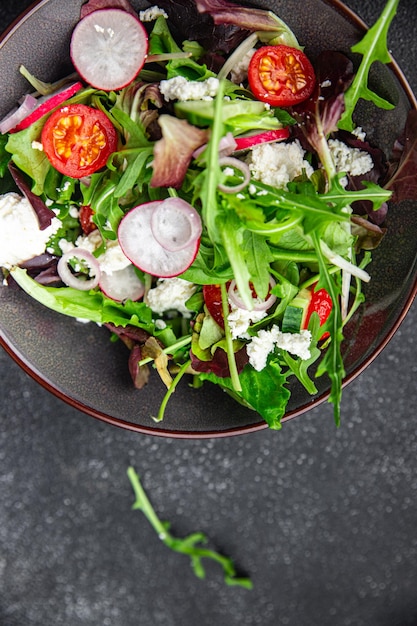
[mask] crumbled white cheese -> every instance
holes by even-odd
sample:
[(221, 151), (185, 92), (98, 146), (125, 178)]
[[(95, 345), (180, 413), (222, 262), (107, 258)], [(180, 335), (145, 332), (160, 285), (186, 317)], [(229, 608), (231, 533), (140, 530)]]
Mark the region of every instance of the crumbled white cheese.
[(45, 252), (46, 245), (51, 236), (56, 233), (62, 224), (58, 218), (53, 218), (50, 226), (40, 231), (37, 215), (27, 199), (13, 192), (0, 196), (0, 266), (8, 269)]
[(239, 85), (246, 80), (248, 72), (248, 68), (253, 55), (255, 52), (255, 48), (252, 48), (245, 54), (233, 68), (230, 74), (230, 78), (232, 82)]
[(301, 174), (304, 170), (307, 176), (311, 176), (314, 170), (307, 160), (304, 159), (305, 152), (298, 140), (289, 143), (277, 142), (260, 144), (253, 147), (247, 158), (247, 162), (251, 171), (252, 176), (254, 179), (278, 188), (285, 189), (288, 183)]
[(40, 142), (36, 141), (32, 141), (31, 145), (32, 149), (40, 151), (43, 151), (43, 144)]
[(233, 339), (240, 338), (249, 338), (247, 331), (250, 325), (259, 321), (267, 315), (267, 312), (262, 310), (261, 311), (244, 309), (237, 307), (229, 301), (230, 311), (228, 317), (227, 316), (229, 326)]
[(266, 367), (268, 355), (277, 347), (287, 351), (303, 360), (310, 358), (310, 353), (311, 333), (307, 330), (301, 330), (300, 333), (282, 333), (277, 325), (273, 325), (270, 330), (260, 330), (256, 336), (247, 344), (247, 352), (249, 359), (249, 363), (253, 366), (255, 370), (260, 371)]
[(145, 10), (139, 12), (139, 17), (140, 21), (145, 22), (150, 22), (155, 20), (159, 17), (169, 18), (168, 17), (167, 13), (162, 9), (157, 6), (153, 6)]
[(212, 100), (217, 94), (219, 85), (219, 81), (216, 77), (211, 77), (203, 81), (189, 81), (185, 78), (181, 76), (177, 76), (170, 79), (160, 81), (160, 90), (166, 101), (174, 100), (185, 101)]
[(177, 277), (172, 278), (164, 278), (158, 279), (156, 287), (149, 290), (146, 296), (146, 302), (153, 312), (161, 315), (166, 312), (171, 311), (177, 311), (185, 317), (191, 317), (191, 312), (185, 307), (185, 302), (195, 293), (196, 287), (193, 283)]
[(373, 167), (373, 162), (370, 154), (357, 148), (351, 147), (348, 146), (341, 141), (336, 139), (330, 139), (328, 143), (335, 167), (337, 172), (344, 172), (353, 176), (363, 175), (370, 171)]

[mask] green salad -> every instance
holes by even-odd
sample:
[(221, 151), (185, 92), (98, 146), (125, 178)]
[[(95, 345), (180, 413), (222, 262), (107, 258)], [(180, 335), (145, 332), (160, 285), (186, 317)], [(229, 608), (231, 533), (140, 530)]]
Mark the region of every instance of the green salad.
[(361, 58), (356, 68), (348, 56), (331, 50), (310, 59), (291, 29), (274, 13), (222, 0), (166, 1), (137, 13), (127, 1), (91, 0), (81, 7), (80, 21), (73, 30), (69, 52), (75, 73), (54, 84), (41, 82), (27, 67), (20, 68), (32, 89), (0, 123), (2, 194), (0, 198), (0, 260), (6, 289), (12, 280), (37, 301), (61, 314), (106, 326), (112, 339), (126, 344), (132, 384), (140, 389), (157, 373), (166, 385), (155, 420), (162, 421), (169, 398), (179, 384), (217, 384), (240, 403), (255, 410), (272, 429), (280, 429), (294, 378), (314, 397), (317, 377), (328, 376), (335, 421), (339, 425), (344, 367), (341, 348), (346, 325), (364, 301), (363, 284), (372, 279), (371, 254), (383, 239), (389, 199), (416, 198), (416, 188), (403, 182), (416, 174), (415, 141), (417, 134), (416, 111), (412, 111), (407, 122), (408, 139), (388, 157), (368, 141), (366, 128), (357, 127), (354, 110), (362, 98), (385, 110), (395, 106), (370, 89), (367, 76), (374, 61), (388, 63), (387, 32), (400, 0), (389, 0), (378, 21), (352, 50)]

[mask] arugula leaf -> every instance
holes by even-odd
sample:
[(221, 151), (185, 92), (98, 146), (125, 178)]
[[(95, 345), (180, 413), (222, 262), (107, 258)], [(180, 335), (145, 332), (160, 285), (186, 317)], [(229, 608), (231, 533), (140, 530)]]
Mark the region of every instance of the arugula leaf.
[(320, 278), (318, 284), (318, 288), (325, 288), (332, 300), (333, 304), (328, 320), (326, 322), (326, 328), (330, 333), (331, 339), (329, 344), (324, 352), (324, 356), (317, 371), (317, 377), (327, 373), (331, 382), (331, 389), (329, 397), (329, 402), (333, 403), (335, 425), (340, 426), (340, 408), (342, 392), (342, 382), (345, 375), (344, 363), (341, 352), (341, 344), (343, 340), (343, 322), (339, 305), (340, 287), (338, 283), (338, 277), (332, 277), (328, 269), (325, 258), (322, 252), (321, 240), (317, 232), (313, 232), (311, 236), (316, 251), (320, 272)]
[(375, 61), (379, 61), (384, 64), (391, 63), (391, 58), (387, 44), (388, 29), (396, 13), (399, 4), (399, 0), (388, 0), (379, 18), (360, 41), (351, 48), (352, 52), (362, 54), (362, 59), (360, 65), (353, 81), (345, 94), (345, 109), (338, 124), (339, 128), (351, 131), (354, 129), (354, 123), (352, 117), (356, 106), (360, 98), (370, 101), (379, 107), (388, 110), (394, 108), (394, 105), (374, 92), (369, 86), (368, 81), (369, 72), (372, 65)]
[(135, 501), (132, 507), (133, 510), (141, 510), (157, 534), (159, 538), (167, 547), (176, 552), (189, 556), (194, 574), (201, 579), (205, 579), (205, 570), (202, 561), (204, 559), (210, 559), (218, 563), (222, 567), (224, 576), (224, 582), (230, 586), (240, 586), (247, 589), (253, 589), (253, 584), (249, 578), (237, 576), (236, 570), (232, 559), (203, 546), (207, 543), (207, 538), (205, 534), (201, 532), (193, 533), (181, 539), (173, 536), (169, 531), (170, 524), (160, 520), (147, 495), (142, 485), (139, 477), (133, 467), (129, 467), (127, 471), (127, 475), (130, 481), (135, 497)]
[(256, 371), (251, 365), (247, 365), (239, 374), (241, 386), (241, 391), (237, 394), (234, 389), (230, 378), (221, 378), (209, 372), (199, 373), (199, 379), (216, 384), (225, 389), (238, 401), (256, 411), (267, 423), (272, 430), (278, 430), (282, 429), (281, 420), (285, 413), (291, 393), (285, 386), (287, 379), (287, 374), (283, 372), (278, 357), (272, 354), (268, 358), (267, 366), (260, 371)]

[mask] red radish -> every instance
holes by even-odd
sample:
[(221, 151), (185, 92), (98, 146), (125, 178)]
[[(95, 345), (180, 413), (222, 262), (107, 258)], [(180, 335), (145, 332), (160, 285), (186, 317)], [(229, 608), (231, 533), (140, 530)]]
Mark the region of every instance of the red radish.
[(202, 230), (202, 222), (199, 214), (189, 203), (178, 197), (170, 197), (163, 201), (153, 210), (151, 220), (151, 227), (153, 236), (162, 247), (169, 251), (175, 252), (191, 246), (194, 243), (200, 238)]
[(136, 301), (142, 298), (144, 294), (145, 288), (144, 284), (137, 275), (133, 265), (130, 265), (122, 269), (109, 274), (102, 272), (99, 283), (100, 288), (106, 296), (118, 302), (122, 302), (126, 300)]
[(77, 81), (53, 94), (45, 99), (38, 99), (38, 105), (13, 128), (9, 132), (14, 133), (26, 129), (45, 115), (49, 113), (59, 106), (78, 92), (83, 86), (81, 82)]
[(130, 13), (121, 9), (113, 8), (96, 10), (86, 15), (76, 26), (72, 34), (70, 52), (72, 61), (77, 71), (84, 80), (95, 88), (107, 91), (118, 90), (131, 83), (143, 67), (148, 52), (148, 38), (146, 30), (140, 21)]
[(259, 144), (264, 143), (268, 143), (285, 140), (289, 138), (290, 132), (287, 126), (286, 128), (264, 131), (263, 132), (235, 138), (236, 146), (237, 151), (243, 150), (247, 150)]
[(152, 231), (152, 217), (153, 213), (163, 201), (153, 201), (138, 206), (130, 210), (121, 221), (118, 231), (118, 240), (124, 254), (132, 263), (146, 273), (163, 278), (168, 278), (176, 276), (184, 272), (194, 260), (199, 248), (199, 239), (192, 242), (189, 246), (175, 252), (170, 251), (163, 247), (155, 238)]

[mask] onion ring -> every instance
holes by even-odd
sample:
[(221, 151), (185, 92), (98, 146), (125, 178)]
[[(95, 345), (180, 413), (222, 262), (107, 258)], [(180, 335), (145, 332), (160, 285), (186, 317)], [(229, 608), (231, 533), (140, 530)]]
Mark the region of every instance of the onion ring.
[[(68, 286), (79, 290), (86, 291), (93, 289), (98, 286), (101, 275), (101, 272), (99, 264), (97, 260), (89, 251), (79, 248), (75, 248), (65, 253), (59, 260), (57, 266), (57, 271), (62, 281)], [(93, 275), (91, 278), (79, 278), (73, 273), (69, 267), (68, 262), (75, 258), (84, 261), (88, 266)]]

